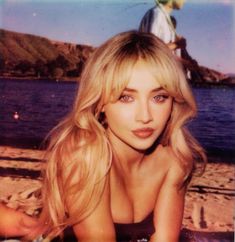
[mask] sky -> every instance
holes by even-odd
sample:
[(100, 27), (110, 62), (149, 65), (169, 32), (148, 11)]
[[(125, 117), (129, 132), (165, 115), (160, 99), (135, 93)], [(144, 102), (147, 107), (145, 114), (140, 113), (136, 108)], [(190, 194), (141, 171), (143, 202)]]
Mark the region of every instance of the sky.
[[(98, 46), (103, 42), (115, 34), (132, 29), (137, 29), (141, 19), (146, 11), (150, 8), (154, 6), (154, 0), (0, 0), (0, 28), (24, 33), (28, 33), (46, 37), (55, 40), (80, 44), (86, 44), (94, 46)], [(235, 0), (187, 0), (184, 6), (181, 10), (171, 13), (177, 18), (177, 33), (187, 38), (188, 51), (200, 64), (225, 73), (235, 73)]]

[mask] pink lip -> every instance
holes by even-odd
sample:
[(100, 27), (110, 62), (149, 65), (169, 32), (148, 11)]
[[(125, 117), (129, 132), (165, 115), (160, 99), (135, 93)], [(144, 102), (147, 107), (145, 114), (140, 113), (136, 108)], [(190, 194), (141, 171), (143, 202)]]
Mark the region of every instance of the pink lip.
[(153, 134), (154, 130), (155, 129), (149, 128), (144, 128), (142, 129), (137, 129), (132, 131), (134, 135), (140, 138), (147, 138), (151, 136)]

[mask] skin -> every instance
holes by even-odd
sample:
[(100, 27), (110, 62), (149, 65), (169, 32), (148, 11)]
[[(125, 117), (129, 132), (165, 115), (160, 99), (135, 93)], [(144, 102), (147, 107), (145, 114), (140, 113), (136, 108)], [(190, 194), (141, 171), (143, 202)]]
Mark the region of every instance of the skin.
[(37, 225), (37, 220), (25, 214), (10, 208), (9, 208), (2, 204), (0, 204), (0, 236), (5, 237), (20, 237), (28, 235), (32, 226)]
[[(108, 122), (107, 134), (112, 145), (114, 155), (113, 162), (104, 193), (98, 206), (92, 214), (86, 219), (74, 227), (75, 234), (80, 241), (115, 241), (115, 233), (113, 222), (122, 223), (133, 223), (142, 221), (151, 211), (154, 211), (154, 223), (156, 231), (150, 240), (157, 242), (174, 242), (178, 241), (179, 232), (181, 227), (184, 203), (185, 188), (182, 188), (183, 179), (185, 175), (180, 166), (178, 161), (170, 148), (157, 145), (152, 153), (146, 155), (145, 153), (154, 143), (164, 129), (171, 114), (173, 99), (161, 88), (159, 84), (148, 70), (144, 62), (140, 61), (135, 66), (129, 82), (119, 99), (113, 103), (109, 103), (104, 106), (104, 111)], [(150, 133), (139, 132), (136, 136), (135, 130), (146, 128), (152, 128)]]
[(182, 8), (185, 2), (185, 0), (176, 0), (174, 1), (173, 2), (173, 8), (178, 10)]
[(173, 9), (178, 10), (179, 10), (184, 6), (185, 2), (185, 0), (170, 0), (172, 1), (168, 1), (167, 3), (163, 5), (165, 9), (169, 14), (171, 13)]

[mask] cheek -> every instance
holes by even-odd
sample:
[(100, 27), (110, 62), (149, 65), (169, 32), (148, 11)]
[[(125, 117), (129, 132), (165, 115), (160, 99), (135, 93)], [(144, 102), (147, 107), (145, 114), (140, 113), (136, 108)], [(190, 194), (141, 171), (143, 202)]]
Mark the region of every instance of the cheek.
[(160, 108), (162, 109), (158, 110), (157, 114), (156, 115), (158, 121), (159, 119), (159, 123), (160, 122), (164, 125), (169, 119), (171, 115), (172, 109), (172, 103), (168, 103), (168, 104)]
[(114, 126), (118, 127), (123, 126), (128, 126), (128, 125), (130, 122), (132, 116), (132, 112), (130, 112), (130, 110), (123, 109), (119, 108), (107, 108), (105, 111), (105, 112), (107, 123), (110, 126)]

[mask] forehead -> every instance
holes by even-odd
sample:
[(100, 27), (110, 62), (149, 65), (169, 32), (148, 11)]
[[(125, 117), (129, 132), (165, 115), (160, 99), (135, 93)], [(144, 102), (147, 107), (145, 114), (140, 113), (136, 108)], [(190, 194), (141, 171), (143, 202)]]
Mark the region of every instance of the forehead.
[(128, 82), (126, 88), (140, 91), (145, 90), (151, 89), (156, 89), (161, 87), (160, 83), (158, 82), (156, 77), (150, 69), (147, 64), (142, 61), (138, 61), (135, 65), (132, 71)]

